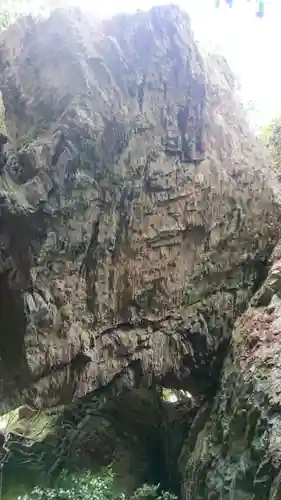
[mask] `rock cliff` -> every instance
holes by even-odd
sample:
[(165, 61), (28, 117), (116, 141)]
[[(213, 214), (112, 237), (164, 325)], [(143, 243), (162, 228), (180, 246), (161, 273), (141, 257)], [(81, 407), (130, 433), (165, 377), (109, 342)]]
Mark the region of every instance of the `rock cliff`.
[[(0, 35), (0, 87), (6, 118), (0, 127), (9, 137), (6, 153), (0, 156), (0, 356), (1, 412), (26, 402), (38, 408), (72, 404), (58, 421), (54, 459), (70, 466), (74, 449), (88, 465), (109, 463), (115, 453), (129, 483), (158, 480), (178, 492), (179, 483), (185, 500), (276, 500), (280, 498), (280, 391), (279, 387), (280, 273), (279, 215), (278, 184), (269, 166), (271, 159), (251, 133), (236, 95), (234, 79), (223, 57), (202, 55), (194, 42), (188, 16), (175, 6), (164, 6), (130, 16), (123, 14), (101, 23), (77, 10), (56, 10), (46, 19), (23, 18)], [(190, 392), (194, 396), (170, 406), (160, 398), (157, 385)], [(71, 420), (71, 433), (64, 431), (64, 423)]]
[(153, 383), (187, 390), (206, 399), (216, 389), (219, 371), (228, 345), (234, 320), (244, 309), (263, 278), (267, 260), (278, 237), (276, 219), (277, 213), (267, 156), (249, 130), (235, 96), (234, 81), (225, 61), (219, 57), (202, 57), (193, 39), (188, 16), (172, 5), (129, 16), (124, 14), (100, 23), (77, 10), (57, 10), (47, 19), (24, 18), (0, 35), (0, 84), (9, 139), (8, 160), (0, 176), (0, 373), (2, 389), (2, 410), (26, 401), (39, 407), (68, 402), (113, 382), (130, 387), (150, 387)]
[(272, 266), (266, 280), (251, 302), (247, 311), (237, 322), (233, 333), (230, 351), (224, 365), (220, 389), (215, 399), (213, 407), (206, 411), (205, 416), (197, 427), (192, 440), (188, 439), (183, 448), (180, 461), (182, 466), (184, 499), (235, 499), (276, 500), (281, 497), (281, 466), (280, 445), (281, 427), (280, 410), (281, 406), (280, 393), (280, 325), (281, 247), (279, 242), (274, 251), (271, 260)]

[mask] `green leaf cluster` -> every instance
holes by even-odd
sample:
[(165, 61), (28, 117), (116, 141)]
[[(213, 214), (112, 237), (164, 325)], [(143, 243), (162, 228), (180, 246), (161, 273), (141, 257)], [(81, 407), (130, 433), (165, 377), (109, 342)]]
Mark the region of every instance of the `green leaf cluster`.
[(31, 492), (17, 498), (17, 500), (177, 500), (175, 496), (168, 492), (163, 492), (159, 491), (159, 486), (155, 486), (145, 485), (134, 492), (132, 495), (128, 496), (124, 493), (115, 491), (114, 480), (114, 475), (109, 468), (100, 476), (94, 476), (89, 472), (85, 472), (81, 474), (70, 474), (63, 472), (60, 477), (55, 487), (49, 488), (37, 486), (33, 488)]

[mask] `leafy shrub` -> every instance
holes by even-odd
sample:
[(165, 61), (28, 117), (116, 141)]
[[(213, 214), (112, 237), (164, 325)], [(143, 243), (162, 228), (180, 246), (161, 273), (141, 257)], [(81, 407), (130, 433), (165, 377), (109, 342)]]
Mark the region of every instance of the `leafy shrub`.
[(138, 489), (131, 497), (131, 498), (127, 500), (177, 500), (177, 497), (168, 492), (159, 492), (159, 485), (157, 486), (144, 485), (143, 487)]
[(109, 470), (101, 476), (94, 476), (88, 472), (81, 474), (62, 474), (56, 487), (52, 488), (47, 488), (36, 486), (31, 492), (19, 497), (18, 500), (177, 500), (175, 496), (167, 492), (159, 492), (159, 486), (153, 486), (145, 485), (141, 488), (135, 491), (132, 496), (128, 497), (123, 493), (114, 493), (114, 474)]
[(113, 482), (114, 478), (112, 473), (109, 470), (107, 473), (99, 477), (91, 475), (90, 473), (84, 473), (80, 475), (76, 474), (74, 475), (62, 474), (56, 487), (52, 488), (48, 488), (37, 486), (29, 493), (19, 498), (18, 500), (112, 500), (113, 498), (116, 500), (122, 500), (126, 497), (122, 494), (113, 496)]

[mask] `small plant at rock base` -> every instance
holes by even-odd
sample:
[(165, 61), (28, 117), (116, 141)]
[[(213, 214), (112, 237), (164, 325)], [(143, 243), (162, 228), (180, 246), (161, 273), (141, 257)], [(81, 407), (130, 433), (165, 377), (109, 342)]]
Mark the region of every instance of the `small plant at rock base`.
[(177, 500), (177, 497), (172, 494), (169, 492), (163, 492), (159, 491), (159, 489), (160, 485), (154, 486), (144, 484), (142, 487), (135, 491), (135, 493), (128, 499), (126, 500)]

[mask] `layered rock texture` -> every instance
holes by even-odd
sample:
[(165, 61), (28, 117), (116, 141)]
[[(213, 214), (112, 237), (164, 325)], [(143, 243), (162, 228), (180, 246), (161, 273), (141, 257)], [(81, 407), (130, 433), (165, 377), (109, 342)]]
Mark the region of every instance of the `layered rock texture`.
[[(275, 268), (255, 300), (266, 309), (250, 309), (236, 326), (231, 352), (224, 364), (221, 386), (212, 410), (212, 402), (220, 383), (220, 371), (228, 350), (233, 326), (266, 276), (268, 259), (278, 239), (279, 206), (275, 200), (275, 180), (269, 168), (269, 158), (250, 131), (235, 95), (235, 82), (224, 58), (201, 55), (194, 41), (187, 15), (175, 6), (165, 6), (100, 22), (76, 10), (57, 10), (47, 19), (24, 18), (0, 35), (0, 84), (5, 112), (5, 126), (9, 136), (8, 161), (2, 169), (0, 179), (0, 367), (2, 411), (26, 402), (37, 408), (69, 403), (87, 394), (108, 387), (120, 395), (125, 389), (144, 390), (158, 385), (190, 391), (194, 398), (186, 429), (174, 449), (178, 454), (187, 435), (180, 459), (184, 499), (263, 499), (278, 466), (278, 365), (278, 319), (274, 319), (279, 303), (269, 304), (277, 290)], [(270, 499), (280, 498), (273, 484)], [(262, 355), (267, 363), (263, 373)]]
[(183, 448), (181, 458), (184, 498), (189, 499), (239, 499), (276, 500), (281, 498), (281, 456), (280, 452), (281, 426), (280, 412), (281, 408), (280, 387), (280, 341), (281, 335), (280, 324), (281, 304), (280, 300), (281, 282), (281, 247), (279, 242), (272, 255), (272, 266), (264, 284), (254, 297), (246, 313), (237, 321), (233, 334), (230, 352), (224, 364), (221, 387), (211, 411), (206, 414), (206, 418), (197, 429), (198, 433), (192, 445), (188, 439)]
[(121, 15), (100, 24), (78, 11), (57, 10), (46, 20), (22, 19), (1, 36), (1, 87), (11, 145), (8, 162), (1, 176), (1, 373), (4, 394), (13, 401), (28, 399), (39, 405), (66, 401), (108, 384), (115, 377), (126, 373), (132, 385), (150, 384), (153, 377), (173, 386), (187, 385), (191, 391), (203, 391), (211, 384), (216, 355), (228, 342), (233, 320), (245, 306), (259, 277), (259, 263), (266, 259), (275, 236), (273, 197), (263, 152), (250, 134), (234, 96), (234, 83), (225, 61), (213, 57), (204, 62), (192, 38), (188, 17), (176, 7), (163, 7), (133, 16)]

